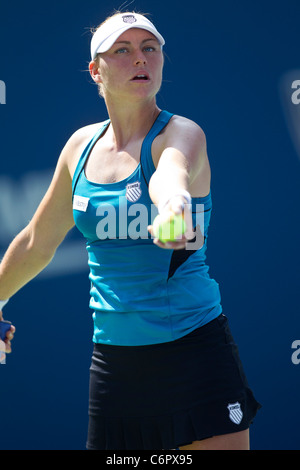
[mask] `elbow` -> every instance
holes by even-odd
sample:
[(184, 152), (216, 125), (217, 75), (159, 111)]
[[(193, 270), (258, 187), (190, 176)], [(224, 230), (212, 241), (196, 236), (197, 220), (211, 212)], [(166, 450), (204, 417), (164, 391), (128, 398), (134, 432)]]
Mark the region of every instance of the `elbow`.
[(30, 223), (23, 231), (23, 239), (26, 245), (26, 250), (31, 254), (33, 258), (37, 259), (44, 264), (48, 264), (54, 256), (59, 243), (54, 243), (54, 241), (44, 236), (44, 237), (31, 227)]

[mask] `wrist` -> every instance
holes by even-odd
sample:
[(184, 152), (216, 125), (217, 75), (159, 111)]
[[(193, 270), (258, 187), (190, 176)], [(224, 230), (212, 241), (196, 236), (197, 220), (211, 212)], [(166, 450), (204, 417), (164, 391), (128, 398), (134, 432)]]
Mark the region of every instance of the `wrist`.
[(158, 211), (160, 214), (165, 207), (171, 200), (171, 199), (176, 197), (180, 197), (182, 198), (184, 202), (182, 202), (182, 212), (184, 209), (185, 204), (191, 205), (192, 199), (190, 193), (187, 191), (182, 189), (175, 192), (175, 193), (168, 197), (159, 201), (158, 206)]
[(5, 300), (0, 300), (0, 311), (2, 311), (2, 310), (7, 303), (8, 303), (9, 299)]

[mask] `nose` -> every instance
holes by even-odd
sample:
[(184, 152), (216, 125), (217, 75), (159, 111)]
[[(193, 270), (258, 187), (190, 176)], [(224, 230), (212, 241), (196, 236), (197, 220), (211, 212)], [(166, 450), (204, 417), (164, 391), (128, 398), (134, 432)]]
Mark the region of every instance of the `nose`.
[(147, 62), (146, 59), (141, 52), (139, 54), (134, 61), (135, 66), (146, 65)]

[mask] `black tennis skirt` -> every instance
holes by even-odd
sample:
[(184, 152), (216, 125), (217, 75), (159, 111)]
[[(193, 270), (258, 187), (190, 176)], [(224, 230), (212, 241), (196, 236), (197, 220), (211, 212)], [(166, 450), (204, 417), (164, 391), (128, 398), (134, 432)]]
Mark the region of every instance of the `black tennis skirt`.
[(237, 347), (232, 337), (226, 317), (222, 314), (218, 318), (176, 341), (146, 346), (116, 346), (95, 344), (90, 372), (89, 425), (88, 432), (87, 449), (104, 450), (160, 450), (175, 449), (194, 441), (247, 429), (253, 420), (260, 406), (248, 385), (239, 356)]

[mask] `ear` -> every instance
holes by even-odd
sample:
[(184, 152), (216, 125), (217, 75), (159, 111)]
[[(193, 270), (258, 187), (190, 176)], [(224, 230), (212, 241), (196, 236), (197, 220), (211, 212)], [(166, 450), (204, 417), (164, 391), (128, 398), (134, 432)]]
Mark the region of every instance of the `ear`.
[(102, 83), (102, 81), (101, 77), (98, 63), (95, 61), (91, 61), (89, 64), (89, 71), (91, 76), (95, 83)]

